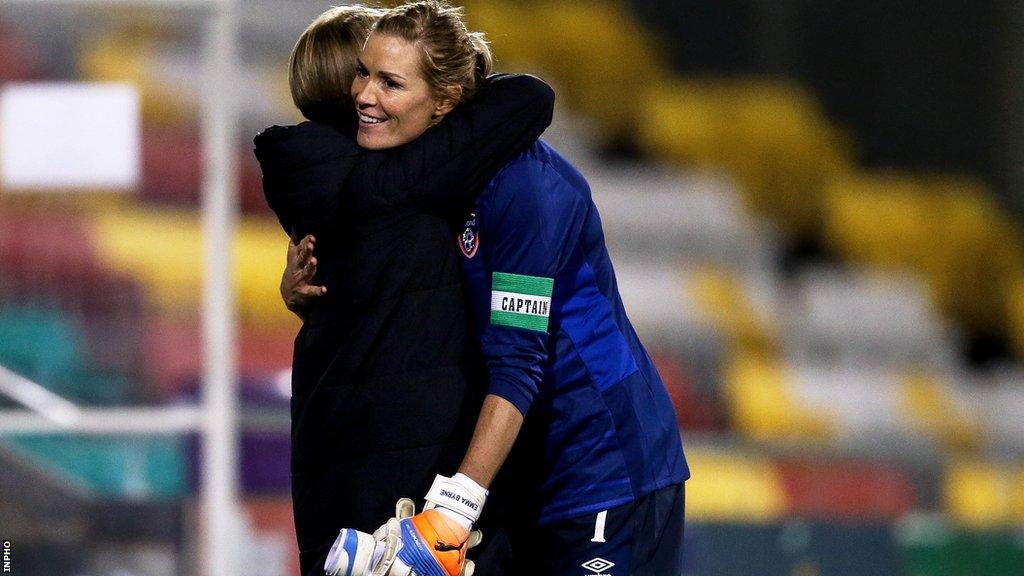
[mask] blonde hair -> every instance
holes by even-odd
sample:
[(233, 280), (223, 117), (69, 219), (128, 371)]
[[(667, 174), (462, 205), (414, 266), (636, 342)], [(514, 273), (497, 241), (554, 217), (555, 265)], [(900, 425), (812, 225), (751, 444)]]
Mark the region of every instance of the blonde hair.
[(359, 5), (333, 7), (320, 14), (301, 34), (292, 50), (289, 61), (289, 86), (294, 104), (308, 120), (332, 121), (337, 119), (341, 113), (352, 108), (350, 90), (356, 71), (358, 54), (373, 24), (384, 13), (377, 9)]
[(399, 37), (422, 48), (421, 53), (421, 70), (435, 97), (452, 99), (457, 103), (467, 101), (473, 97), (492, 68), (493, 58), (487, 41), (482, 33), (468, 31), (463, 21), (463, 10), (443, 0), (423, 0), (408, 3), (387, 11), (374, 25), (373, 32)]

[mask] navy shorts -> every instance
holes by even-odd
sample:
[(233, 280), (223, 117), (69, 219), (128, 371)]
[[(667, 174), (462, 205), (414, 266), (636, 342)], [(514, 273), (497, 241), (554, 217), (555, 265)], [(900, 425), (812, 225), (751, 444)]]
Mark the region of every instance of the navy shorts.
[[(510, 573), (549, 576), (679, 576), (682, 572), (685, 495), (685, 484), (676, 484), (654, 492), (622, 506), (529, 529), (509, 531), (517, 568)], [(488, 576), (488, 572), (478, 570), (479, 576)]]

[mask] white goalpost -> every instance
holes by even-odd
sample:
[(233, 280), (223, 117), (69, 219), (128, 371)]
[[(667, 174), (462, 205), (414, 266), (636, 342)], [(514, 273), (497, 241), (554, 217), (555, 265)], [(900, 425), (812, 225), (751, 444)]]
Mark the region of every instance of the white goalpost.
[(158, 435), (197, 432), (202, 439), (201, 540), (198, 570), (207, 576), (240, 576), (240, 514), (237, 471), (237, 408), (235, 338), (236, 330), (232, 251), (237, 212), (234, 148), (237, 126), (236, 76), (237, 56), (237, 6), (235, 0), (4, 0), (5, 4), (110, 8), (192, 9), (203, 11), (202, 138), (204, 157), (202, 220), (204, 253), (203, 324), (204, 369), (201, 407), (89, 409), (80, 407), (7, 370), (0, 370), (0, 392), (27, 408), (0, 410), (0, 435), (64, 432), (88, 435)]

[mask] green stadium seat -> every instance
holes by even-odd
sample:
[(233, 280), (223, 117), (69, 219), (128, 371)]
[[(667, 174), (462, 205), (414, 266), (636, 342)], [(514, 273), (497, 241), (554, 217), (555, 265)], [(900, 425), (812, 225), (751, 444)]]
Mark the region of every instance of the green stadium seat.
[(175, 438), (152, 437), (148, 438), (114, 438), (55, 435), (42, 435), (3, 439), (4, 443), (80, 489), (99, 496), (137, 498), (169, 498), (181, 496), (186, 486), (183, 440)]
[(1024, 544), (1017, 530), (966, 530), (934, 517), (917, 515), (909, 517), (900, 523), (898, 535), (903, 554), (903, 573), (918, 576), (1017, 576), (1024, 565)]
[(57, 310), (45, 308), (8, 308), (0, 310), (0, 364), (30, 379), (51, 387), (57, 394), (62, 392), (62, 386), (81, 370), (82, 362), (80, 352), (82, 337), (77, 325)]

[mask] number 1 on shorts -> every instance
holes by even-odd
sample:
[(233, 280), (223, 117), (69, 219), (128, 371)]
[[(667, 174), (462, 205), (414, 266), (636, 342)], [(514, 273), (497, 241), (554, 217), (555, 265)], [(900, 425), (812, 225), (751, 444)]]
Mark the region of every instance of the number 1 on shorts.
[(592, 538), (591, 542), (602, 543), (606, 542), (604, 533), (607, 513), (607, 509), (598, 513), (596, 517), (594, 537)]

